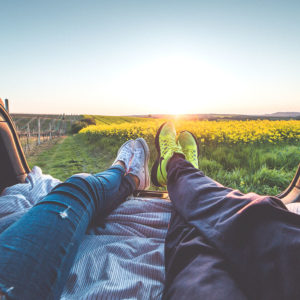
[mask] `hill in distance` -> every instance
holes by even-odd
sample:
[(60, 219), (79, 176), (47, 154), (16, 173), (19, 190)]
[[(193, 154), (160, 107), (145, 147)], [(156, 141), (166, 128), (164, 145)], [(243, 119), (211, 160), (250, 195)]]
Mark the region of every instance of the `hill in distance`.
[(300, 112), (277, 112), (275, 113), (269, 114), (265, 114), (265, 116), (282, 117), (287, 117), (296, 118), (300, 116)]
[(300, 112), (275, 112), (277, 113), (258, 115), (253, 115), (231, 114), (187, 114), (179, 115), (175, 116), (170, 114), (159, 114), (139, 115), (135, 115), (135, 117), (154, 118), (176, 118), (196, 120), (252, 120), (262, 119), (277, 120), (286, 120), (293, 119), (300, 120)]
[[(164, 114), (148, 114), (142, 115), (112, 116), (108, 116), (102, 115), (100, 116), (108, 119), (111, 121), (113, 121), (109, 119), (114, 119), (114, 121), (122, 122), (123, 119), (127, 117), (142, 118), (170, 119), (178, 118), (182, 119), (195, 120), (256, 120), (260, 119), (262, 120), (266, 119), (273, 120), (292, 120), (290, 119), (300, 120), (300, 112), (276, 112), (276, 113), (257, 115), (235, 114), (184, 114), (180, 115)], [(15, 120), (19, 119), (34, 118), (42, 117), (41, 118), (57, 119), (76, 120), (80, 119), (81, 115), (75, 115), (63, 114), (59, 115), (43, 114), (25, 114), (11, 113), (11, 115)], [(100, 115), (94, 115), (99, 117)]]

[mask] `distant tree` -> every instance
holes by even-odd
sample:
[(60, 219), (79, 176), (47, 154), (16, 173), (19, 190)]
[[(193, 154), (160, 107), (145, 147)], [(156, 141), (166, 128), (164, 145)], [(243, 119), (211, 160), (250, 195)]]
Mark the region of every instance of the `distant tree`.
[(78, 133), (81, 129), (86, 127), (89, 126), (85, 123), (80, 121), (78, 121), (74, 122), (71, 126), (71, 129), (70, 130), (72, 134)]
[(96, 125), (96, 121), (95, 120), (93, 117), (85, 117), (83, 118), (79, 121), (86, 123), (88, 125)]
[(96, 125), (96, 122), (94, 118), (92, 117), (84, 117), (77, 121), (72, 124), (70, 132), (74, 134), (79, 132), (81, 129), (86, 127), (90, 125)]

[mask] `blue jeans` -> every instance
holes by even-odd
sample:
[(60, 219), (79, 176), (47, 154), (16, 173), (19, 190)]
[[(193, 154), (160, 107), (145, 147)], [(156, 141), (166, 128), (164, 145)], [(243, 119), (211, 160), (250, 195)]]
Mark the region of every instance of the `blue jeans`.
[(65, 284), (79, 245), (88, 227), (93, 222), (102, 220), (106, 216), (128, 196), (135, 190), (135, 183), (129, 175), (124, 176), (125, 170), (120, 166), (114, 166), (106, 171), (95, 175), (87, 174), (78, 174), (71, 177), (56, 187), (42, 200), (33, 207), (19, 220), (4, 231), (0, 236), (0, 290), (11, 299), (35, 299), (42, 300), (59, 298)]

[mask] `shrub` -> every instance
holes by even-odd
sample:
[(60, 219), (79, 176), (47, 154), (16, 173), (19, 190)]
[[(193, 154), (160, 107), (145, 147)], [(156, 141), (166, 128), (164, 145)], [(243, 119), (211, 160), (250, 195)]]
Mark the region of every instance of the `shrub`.
[(92, 117), (85, 117), (83, 118), (79, 121), (86, 123), (88, 125), (96, 125), (96, 120)]
[(94, 118), (92, 117), (83, 117), (83, 118), (76, 122), (72, 124), (71, 129), (71, 133), (77, 133), (82, 129), (90, 125), (96, 125), (96, 122)]
[(78, 133), (82, 128), (84, 128), (88, 126), (85, 122), (79, 121), (77, 121), (73, 123), (71, 127), (71, 130), (70, 130), (72, 134)]

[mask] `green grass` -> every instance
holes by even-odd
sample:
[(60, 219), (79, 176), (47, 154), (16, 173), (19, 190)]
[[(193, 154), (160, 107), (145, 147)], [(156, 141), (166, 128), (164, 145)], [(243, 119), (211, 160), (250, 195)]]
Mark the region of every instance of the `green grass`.
[(64, 139), (58, 140), (36, 155), (31, 156), (28, 158), (28, 162), (31, 168), (36, 165), (42, 168), (44, 174), (49, 174), (63, 181), (73, 174), (84, 172), (94, 173), (99, 172), (109, 167), (114, 158), (114, 154), (117, 153), (118, 147), (109, 141), (103, 141), (103, 143), (91, 143), (82, 135), (75, 135), (73, 136), (69, 136)]
[[(200, 168), (207, 175), (225, 185), (246, 192), (255, 192), (261, 194), (268, 194), (275, 195), (287, 187), (293, 177), (300, 160), (300, 149), (298, 145), (276, 145), (268, 144), (266, 145), (221, 145), (213, 146), (201, 145), (199, 162)], [(113, 161), (119, 148), (124, 143), (117, 138), (98, 137), (94, 137), (81, 134), (77, 134), (58, 141), (39, 153), (29, 158), (29, 162), (30, 166), (36, 165), (40, 166), (45, 174), (50, 174), (55, 177), (64, 180), (73, 174), (81, 172), (87, 172), (94, 173), (102, 171), (109, 167)], [(148, 140), (151, 154), (150, 161), (150, 169), (155, 159), (156, 154), (153, 140)]]
[(260, 194), (270, 194), (275, 195), (287, 187), (293, 177), (298, 165), (300, 161), (300, 148), (296, 145), (277, 145), (267, 144), (265, 145), (236, 145), (202, 146), (200, 149), (201, 153), (201, 157), (199, 161), (200, 168), (209, 176), (225, 185), (238, 189), (246, 193), (253, 191)]

